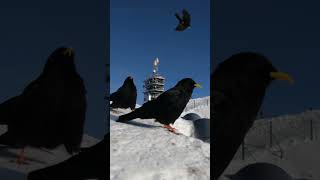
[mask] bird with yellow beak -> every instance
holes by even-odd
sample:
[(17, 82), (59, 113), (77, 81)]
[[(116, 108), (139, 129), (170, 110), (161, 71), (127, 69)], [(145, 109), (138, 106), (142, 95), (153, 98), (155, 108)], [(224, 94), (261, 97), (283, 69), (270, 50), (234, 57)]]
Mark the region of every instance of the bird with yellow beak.
[(265, 56), (257, 53), (248, 52), (244, 52), (233, 55), (218, 66), (211, 76), (211, 95), (212, 99), (211, 110), (211, 118), (213, 121), (213, 145), (213, 162), (212, 166), (213, 172), (212, 176), (213, 180), (218, 180), (233, 158), (247, 133), (252, 126), (263, 101), (267, 88), (272, 81), (277, 80), (283, 80), (288, 81), (291, 85), (294, 81), (293, 78), (288, 74), (277, 70)]

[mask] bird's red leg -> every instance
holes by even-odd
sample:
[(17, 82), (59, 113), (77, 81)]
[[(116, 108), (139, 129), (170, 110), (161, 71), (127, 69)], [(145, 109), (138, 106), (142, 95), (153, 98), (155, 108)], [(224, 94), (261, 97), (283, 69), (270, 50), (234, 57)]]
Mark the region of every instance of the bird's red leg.
[(25, 147), (23, 147), (17, 159), (16, 163), (19, 165), (23, 164), (25, 160), (24, 154), (25, 150)]
[(177, 131), (178, 130), (169, 125), (164, 125), (163, 127), (167, 129), (171, 132), (176, 133), (174, 134), (178, 134)]

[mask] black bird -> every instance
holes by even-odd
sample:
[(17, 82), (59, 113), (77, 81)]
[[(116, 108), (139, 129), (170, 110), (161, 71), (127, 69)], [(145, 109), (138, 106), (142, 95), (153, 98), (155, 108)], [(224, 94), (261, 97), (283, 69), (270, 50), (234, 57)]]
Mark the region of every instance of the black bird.
[(246, 134), (252, 125), (263, 101), (266, 89), (271, 82), (276, 79), (283, 80), (287, 80), (293, 83), (293, 79), (288, 74), (278, 71), (267, 58), (260, 54), (248, 52), (235, 54), (220, 64), (211, 76), (211, 83), (212, 85), (211, 92), (213, 100), (213, 104), (211, 109), (213, 120), (213, 174), (212, 176), (214, 180), (218, 179), (227, 167), (243, 141)]
[(8, 125), (8, 131), (0, 136), (0, 144), (2, 144), (17, 148), (22, 148), (21, 154), (17, 161), (20, 165), (24, 160), (24, 147), (29, 146), (52, 149), (61, 144), (65, 146), (67, 151), (71, 154), (80, 150), (80, 144), (82, 139), (86, 108), (86, 90), (82, 79), (76, 70), (74, 62), (74, 51), (70, 48), (61, 47), (57, 49), (50, 55), (40, 76), (26, 87), (21, 94), (6, 101), (0, 105), (0, 123)]
[(181, 80), (172, 88), (166, 91), (159, 95), (156, 99), (149, 101), (145, 103), (139, 108), (134, 111), (119, 117), (118, 122), (123, 122), (131, 120), (136, 118), (147, 119), (153, 118), (157, 121), (164, 125), (164, 127), (173, 132), (176, 133), (175, 129), (169, 125), (173, 124), (183, 111), (186, 105), (191, 97), (194, 87), (202, 87), (190, 78), (186, 78)]
[(191, 17), (187, 10), (183, 9), (182, 12), (182, 18), (180, 17), (178, 13), (175, 13), (176, 18), (178, 19), (179, 23), (175, 30), (178, 31), (183, 31), (192, 26), (190, 25), (191, 19)]
[(112, 104), (109, 106), (112, 108), (129, 108), (129, 106), (131, 110), (134, 110), (136, 105), (137, 94), (137, 90), (132, 77), (130, 76), (126, 78), (122, 86), (115, 92), (110, 95), (110, 101), (112, 101)]
[(93, 179), (97, 179), (102, 180), (107, 179), (109, 168), (109, 148), (107, 148), (107, 144), (109, 141), (109, 133), (104, 138), (104, 139), (95, 145), (88, 148), (83, 149), (76, 155), (62, 162), (55, 165), (31, 172), (28, 176), (28, 180), (48, 180), (67, 179), (78, 180)]

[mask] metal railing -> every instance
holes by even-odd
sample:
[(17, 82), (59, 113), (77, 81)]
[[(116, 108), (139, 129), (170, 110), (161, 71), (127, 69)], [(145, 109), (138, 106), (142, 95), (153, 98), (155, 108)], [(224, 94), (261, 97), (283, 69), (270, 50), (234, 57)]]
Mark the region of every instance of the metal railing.
[(288, 144), (293, 143), (296, 141), (303, 141), (308, 140), (312, 141), (318, 139), (320, 134), (320, 111), (314, 112), (309, 111), (296, 115), (286, 116), (282, 116), (274, 118), (267, 119), (257, 120), (247, 134), (245, 138), (244, 143), (239, 149), (235, 157), (235, 158), (244, 160), (248, 157), (253, 157), (253, 153), (257, 151), (264, 150), (277, 157), (281, 159), (285, 157), (285, 152), (283, 148), (283, 144)]

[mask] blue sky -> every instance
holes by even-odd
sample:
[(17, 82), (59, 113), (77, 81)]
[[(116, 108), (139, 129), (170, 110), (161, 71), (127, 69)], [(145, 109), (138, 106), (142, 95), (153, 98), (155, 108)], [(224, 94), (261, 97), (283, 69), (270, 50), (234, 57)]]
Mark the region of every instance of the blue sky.
[(0, 20), (1, 24), (0, 33), (0, 82), (1, 86), (0, 95), (0, 102), (19, 94), (23, 91), (24, 87), (37, 77), (41, 73), (47, 58), (54, 49), (62, 45), (70, 46), (74, 48), (76, 53), (76, 57), (75, 61), (78, 71), (85, 81), (87, 92), (88, 107), (85, 131), (89, 134), (101, 139), (106, 132), (105, 113), (105, 104), (104, 97), (106, 89), (105, 76), (106, 48), (106, 36), (107, 20), (106, 13), (107, 5), (106, 1), (95, 1), (73, 0), (65, 1), (61, 0), (49, 1), (42, 1), (38, 0), (28, 1), (21, 1), (13, 0), (11, 1), (1, 1), (0, 6)]
[(320, 108), (320, 85), (319, 81), (320, 73), (319, 69), (320, 65), (320, 33), (320, 24), (318, 23), (320, 15), (320, 2), (316, 1), (305, 1), (287, 0), (283, 1), (269, 0), (252, 1), (252, 0), (233, 1), (229, 0), (214, 1), (214, 8), (213, 12), (214, 20), (213, 42), (214, 50), (213, 56), (215, 69), (217, 63), (221, 62), (233, 54), (242, 51), (254, 51), (263, 53), (268, 57), (278, 69), (290, 73), (294, 78), (296, 83), (292, 86), (285, 82), (274, 82), (270, 87), (267, 92), (263, 107), (266, 116), (290, 113), (295, 113), (303, 111), (310, 107), (316, 108)]
[[(203, 86), (203, 89), (195, 89), (193, 93), (193, 97), (201, 97), (209, 95), (210, 83), (209, 84), (210, 72), (210, 9), (209, 0), (195, 1), (189, 1), (167, 0), (161, 1), (139, 0), (133, 2), (129, 0), (111, 0), (110, 7), (111, 5), (110, 34), (110, 78), (111, 76), (110, 92), (116, 91), (122, 84), (124, 80), (128, 75), (133, 75), (138, 93), (137, 103), (141, 104), (143, 100), (143, 80), (152, 73), (152, 64), (154, 59), (158, 57), (160, 61), (159, 68), (159, 73), (166, 77), (166, 82), (165, 89), (172, 88), (181, 78), (190, 77)], [(191, 28), (183, 32), (176, 32), (174, 30), (178, 22), (174, 15), (175, 12), (181, 12), (183, 8), (187, 9), (190, 13), (192, 17)]]

